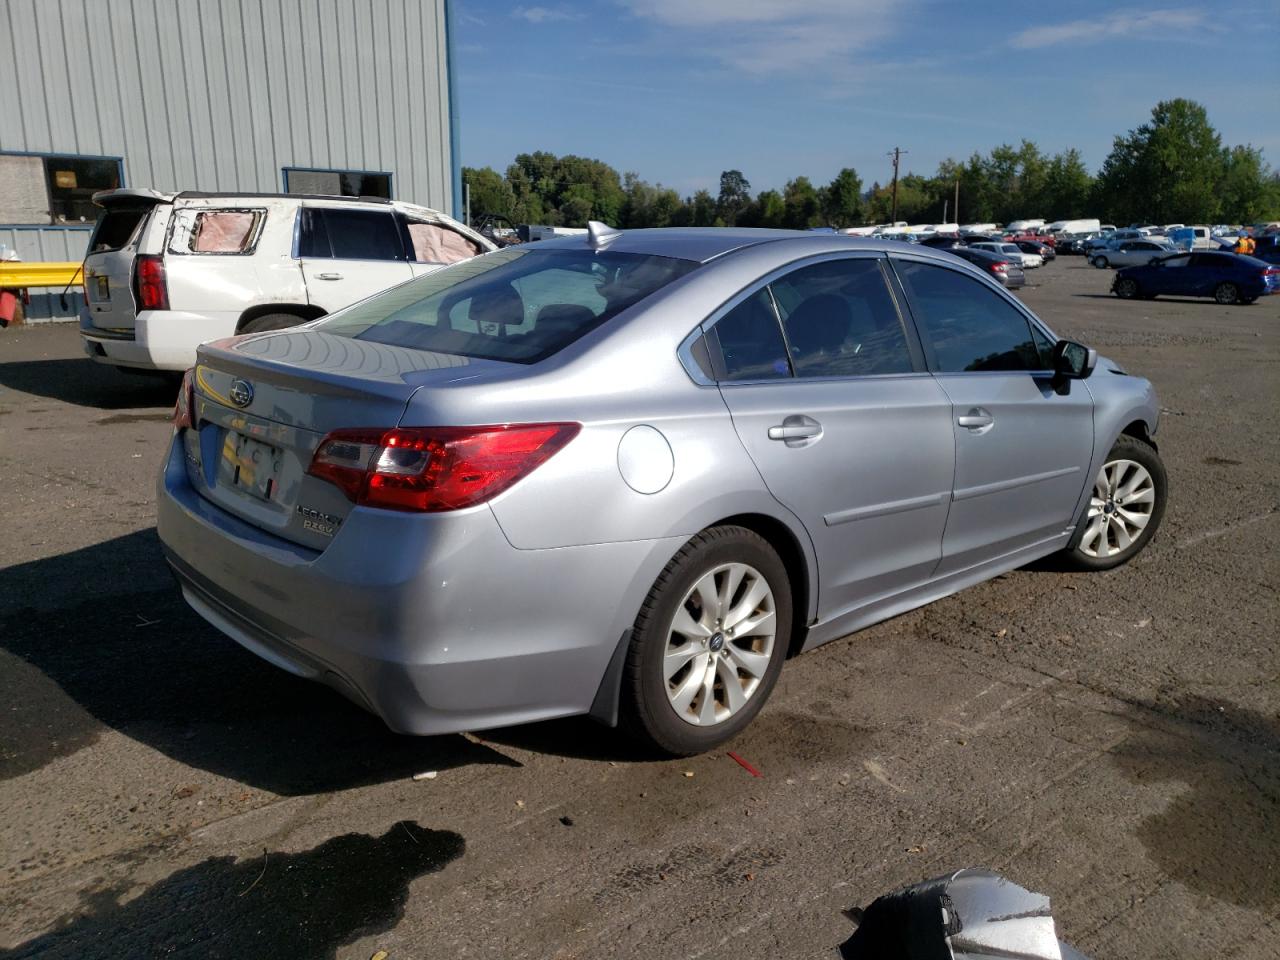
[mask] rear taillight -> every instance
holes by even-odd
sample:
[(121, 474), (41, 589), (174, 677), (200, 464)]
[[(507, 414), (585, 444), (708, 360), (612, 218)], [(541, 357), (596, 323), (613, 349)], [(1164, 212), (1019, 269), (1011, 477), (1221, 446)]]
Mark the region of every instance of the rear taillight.
[(194, 401), (194, 367), (184, 373), (172, 417), (172, 423), (175, 431), (193, 427)]
[(1006, 272), (1009, 265), (1008, 262), (998, 262), (990, 266), (991, 273), (1002, 273)]
[(162, 256), (146, 254), (136, 256), (134, 281), (136, 298), (139, 310), (169, 310), (166, 276)]
[(579, 433), (580, 423), (540, 423), (459, 427), (398, 428), (390, 430), (343, 429), (329, 433), (317, 449), (307, 473), (337, 485), (349, 499), (358, 504), (405, 511), (438, 512), (479, 505), (506, 490), (549, 459)]

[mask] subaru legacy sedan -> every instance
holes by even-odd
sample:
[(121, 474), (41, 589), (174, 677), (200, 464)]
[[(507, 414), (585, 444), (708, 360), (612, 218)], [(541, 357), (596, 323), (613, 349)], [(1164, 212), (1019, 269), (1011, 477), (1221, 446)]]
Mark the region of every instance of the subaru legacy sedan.
[(173, 443), (159, 481), (158, 532), (188, 603), (218, 629), (283, 670), (330, 684), (401, 732), (432, 735), (587, 713), (673, 755), (705, 751), (738, 733), (763, 706), (788, 657), (1058, 551), (1082, 569), (1102, 570), (1127, 562), (1151, 540), (1165, 510), (1166, 476), (1154, 443), (1159, 408), (1151, 385), (1080, 344), (1062, 340), (986, 274), (945, 252), (891, 241), (797, 232), (714, 229), (616, 231), (594, 223), (586, 235), (503, 249), (416, 279), (310, 325), (203, 344), (175, 408)]

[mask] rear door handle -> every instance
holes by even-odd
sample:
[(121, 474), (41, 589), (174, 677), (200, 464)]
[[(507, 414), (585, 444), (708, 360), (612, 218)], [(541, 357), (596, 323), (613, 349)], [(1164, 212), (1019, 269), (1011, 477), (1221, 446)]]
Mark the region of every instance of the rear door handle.
[(978, 407), (972, 407), (967, 413), (957, 417), (957, 422), (960, 426), (975, 430), (992, 426), (995, 418), (985, 409)]
[(769, 427), (767, 436), (772, 440), (785, 442), (787, 446), (794, 447), (803, 446), (821, 437), (823, 431), (820, 422), (803, 415), (793, 415), (785, 418), (782, 424)]
[(343, 275), (335, 272), (324, 272), (316, 274), (316, 279), (328, 281), (343, 280)]

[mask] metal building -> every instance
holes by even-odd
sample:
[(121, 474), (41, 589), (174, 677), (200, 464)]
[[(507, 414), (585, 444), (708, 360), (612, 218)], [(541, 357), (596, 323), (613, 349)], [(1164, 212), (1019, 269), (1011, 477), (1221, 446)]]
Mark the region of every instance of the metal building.
[(80, 261), (96, 212), (89, 199), (96, 190), (123, 186), (202, 191), (367, 194), (408, 200), (458, 215), (461, 185), (449, 25), (450, 0), (0, 0), (0, 30), (13, 54), (0, 57), (0, 246), (13, 247), (24, 261)]

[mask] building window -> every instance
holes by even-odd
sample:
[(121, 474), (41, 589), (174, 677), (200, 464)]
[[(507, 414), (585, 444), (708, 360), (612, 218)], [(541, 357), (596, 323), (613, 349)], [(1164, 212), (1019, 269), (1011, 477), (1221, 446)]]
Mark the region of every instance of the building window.
[(94, 192), (120, 188), (123, 184), (122, 162), (117, 158), (31, 154), (0, 154), (0, 223), (23, 224), (93, 224), (99, 210), (91, 203)]
[(379, 172), (294, 168), (285, 167), (283, 171), (285, 193), (295, 194), (357, 197), (364, 196), (391, 199), (391, 173)]

